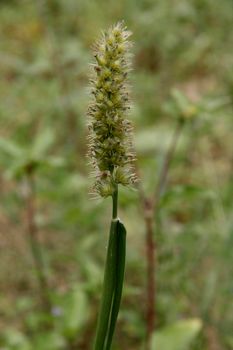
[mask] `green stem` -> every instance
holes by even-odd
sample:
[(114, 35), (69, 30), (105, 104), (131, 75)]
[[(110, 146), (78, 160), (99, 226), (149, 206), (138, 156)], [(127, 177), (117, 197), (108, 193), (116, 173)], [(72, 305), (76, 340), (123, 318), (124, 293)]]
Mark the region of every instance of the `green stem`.
[(118, 186), (116, 183), (115, 186), (113, 187), (115, 187), (112, 197), (113, 206), (112, 209), (112, 219), (116, 219), (117, 218), (118, 208)]
[(43, 258), (42, 249), (39, 242), (37, 237), (38, 229), (35, 220), (35, 187), (34, 178), (30, 172), (27, 176), (27, 179), (30, 192), (26, 201), (27, 211), (28, 236), (32, 255), (34, 260), (37, 275), (41, 293), (41, 298), (43, 303), (46, 310), (51, 310), (51, 304), (49, 294), (49, 287), (47, 277), (45, 262)]

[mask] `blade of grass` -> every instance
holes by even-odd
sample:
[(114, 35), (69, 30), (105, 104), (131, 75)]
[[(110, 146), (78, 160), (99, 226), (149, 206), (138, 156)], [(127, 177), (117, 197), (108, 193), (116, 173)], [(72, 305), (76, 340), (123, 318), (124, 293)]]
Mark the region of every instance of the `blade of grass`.
[(108, 246), (105, 267), (104, 279), (103, 286), (102, 299), (98, 318), (96, 336), (94, 346), (94, 350), (103, 350), (106, 337), (108, 329), (110, 315), (111, 313), (112, 301), (115, 287), (116, 271), (116, 262), (117, 252), (116, 248), (117, 242), (117, 234), (118, 219), (112, 219)]
[(117, 320), (119, 310), (121, 301), (123, 285), (124, 277), (125, 266), (126, 248), (126, 230), (124, 225), (118, 219), (116, 233), (117, 239), (116, 252), (117, 250), (116, 257), (116, 268), (115, 273), (116, 271), (115, 284), (115, 289), (113, 297), (111, 313), (109, 325), (108, 332), (106, 340), (105, 350), (109, 350), (111, 347), (114, 332)]

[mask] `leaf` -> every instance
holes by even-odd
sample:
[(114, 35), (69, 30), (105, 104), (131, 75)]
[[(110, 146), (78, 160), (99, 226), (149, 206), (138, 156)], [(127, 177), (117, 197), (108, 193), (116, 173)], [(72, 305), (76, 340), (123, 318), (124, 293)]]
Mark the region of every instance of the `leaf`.
[(162, 151), (166, 150), (167, 146), (169, 143), (171, 135), (169, 130), (163, 127), (159, 127), (157, 126), (156, 128), (152, 127), (143, 129), (144, 130), (139, 131), (135, 137), (135, 139), (136, 149), (139, 154), (143, 154), (153, 152), (153, 155), (157, 149), (162, 150)]
[(14, 142), (1, 137), (0, 138), (0, 150), (4, 152), (8, 155), (12, 156), (12, 157), (16, 158), (21, 157), (24, 151), (21, 147)]
[(50, 63), (48, 60), (44, 59), (39, 59), (34, 63), (28, 66), (24, 71), (25, 75), (34, 76), (52, 75), (51, 74), (52, 68)]
[(16, 158), (18, 159), (13, 159), (12, 163), (8, 166), (6, 170), (4, 175), (9, 179), (14, 179), (12, 178), (20, 179), (24, 174), (24, 169), (26, 162), (24, 159), (25, 158)]
[(112, 341), (116, 324), (121, 301), (122, 293), (124, 278), (125, 265), (126, 249), (126, 231), (125, 227), (122, 222), (118, 221), (117, 228), (117, 247), (116, 245), (117, 250), (116, 265), (117, 265), (116, 272), (116, 277), (114, 294), (112, 303), (111, 316), (109, 322), (109, 327), (106, 342), (106, 350), (111, 348)]
[(36, 138), (34, 144), (32, 145), (31, 156), (32, 159), (37, 158), (43, 158), (43, 156), (47, 153), (49, 149), (53, 144), (55, 139), (54, 134), (51, 129), (47, 129), (45, 130), (40, 132)]
[(87, 283), (88, 289), (92, 290), (96, 290), (97, 286), (99, 288), (100, 285), (102, 281), (102, 271), (99, 265), (92, 259), (85, 259), (85, 264), (83, 264), (82, 269), (83, 274), (84, 274), (87, 281)]
[(64, 158), (60, 157), (52, 156), (48, 156), (50, 157), (46, 157), (41, 163), (41, 165), (47, 166), (55, 168), (59, 168), (64, 167), (66, 163)]
[(176, 89), (173, 89), (171, 93), (172, 97), (180, 110), (183, 111), (187, 109), (190, 103), (186, 96), (180, 91)]
[(66, 342), (64, 338), (59, 334), (55, 332), (50, 332), (48, 333), (42, 333), (36, 336), (36, 338), (34, 338), (33, 345), (33, 350), (62, 350), (66, 349)]
[(152, 337), (151, 342), (150, 350), (186, 350), (190, 349), (190, 345), (195, 338), (202, 327), (202, 323), (200, 319), (190, 319), (178, 321), (171, 325), (165, 327), (153, 333)]
[(86, 294), (83, 289), (79, 285), (66, 295), (66, 296), (63, 308), (64, 315), (62, 321), (62, 330), (65, 336), (69, 338), (75, 337), (85, 325), (88, 319), (90, 310), (88, 306), (88, 302)]
[(10, 350), (31, 350), (31, 348), (30, 344), (28, 340), (24, 334), (15, 329), (8, 329), (4, 335), (3, 337), (4, 339), (5, 344), (9, 347)]

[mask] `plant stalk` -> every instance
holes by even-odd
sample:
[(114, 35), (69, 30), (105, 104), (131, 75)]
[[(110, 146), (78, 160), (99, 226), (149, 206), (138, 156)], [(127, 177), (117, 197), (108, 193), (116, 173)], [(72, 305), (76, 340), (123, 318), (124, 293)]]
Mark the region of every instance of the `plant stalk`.
[(27, 217), (28, 235), (30, 247), (35, 266), (39, 285), (40, 289), (41, 300), (46, 310), (51, 310), (51, 305), (49, 295), (49, 288), (46, 274), (46, 270), (41, 248), (38, 239), (37, 234), (38, 236), (38, 231), (37, 226), (35, 222), (35, 187), (34, 178), (32, 174), (27, 174), (27, 181), (29, 189), (29, 193), (26, 200), (26, 211)]
[(112, 220), (117, 219), (118, 211), (118, 186), (119, 185), (115, 184), (115, 189), (112, 196)]
[(143, 209), (146, 232), (146, 260), (147, 262), (146, 293), (147, 298), (146, 303), (146, 349), (150, 349), (150, 340), (156, 326), (156, 300), (157, 294), (156, 281), (157, 259), (157, 247), (155, 237), (154, 238), (155, 233), (156, 217), (162, 193), (165, 189), (168, 175), (170, 167), (183, 126), (183, 123), (178, 123), (175, 129), (171, 140), (164, 158), (164, 162), (159, 174), (158, 181), (155, 188), (154, 197), (146, 196), (142, 187), (139, 183), (139, 192)]
[(146, 249), (147, 277), (146, 298), (147, 296), (146, 303), (146, 315), (147, 337), (147, 349), (149, 349), (149, 344), (150, 338), (155, 328), (156, 314), (155, 301), (156, 303), (156, 276), (155, 272), (156, 268), (156, 246), (154, 236), (154, 229), (153, 206), (153, 202), (145, 199), (144, 208), (145, 213), (144, 217), (146, 229)]

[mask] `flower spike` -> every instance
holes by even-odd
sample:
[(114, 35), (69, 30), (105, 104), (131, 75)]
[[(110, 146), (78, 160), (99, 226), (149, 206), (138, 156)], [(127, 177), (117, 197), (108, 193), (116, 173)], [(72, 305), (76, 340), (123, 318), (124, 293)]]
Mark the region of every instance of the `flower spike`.
[(124, 25), (120, 22), (102, 34), (102, 38), (95, 44), (94, 51), (95, 62), (93, 65), (94, 74), (91, 80), (91, 91), (94, 99), (88, 109), (88, 114), (90, 121), (89, 128), (90, 132), (89, 139), (89, 150), (88, 154), (95, 171), (95, 182), (93, 188), (94, 192), (103, 197), (112, 196), (115, 185), (120, 184), (126, 186), (135, 182), (136, 178), (133, 172), (133, 164), (135, 157), (132, 145), (132, 139), (131, 135), (132, 129), (131, 123), (125, 118), (130, 108), (130, 103), (128, 91), (127, 77), (130, 70), (130, 56), (129, 49), (131, 44), (128, 40), (131, 34)]

